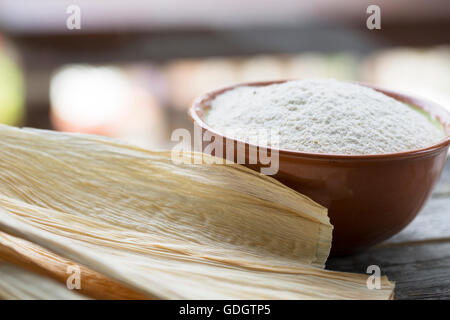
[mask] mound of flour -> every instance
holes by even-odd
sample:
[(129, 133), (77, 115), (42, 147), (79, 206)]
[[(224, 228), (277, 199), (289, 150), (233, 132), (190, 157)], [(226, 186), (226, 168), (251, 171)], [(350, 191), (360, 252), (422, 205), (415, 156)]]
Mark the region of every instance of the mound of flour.
[(271, 129), (279, 130), (279, 148), (307, 152), (337, 154), (378, 154), (400, 152), (430, 146), (444, 137), (443, 131), (432, 123), (427, 117), (407, 105), (374, 90), (360, 85), (329, 80), (297, 80), (261, 87), (239, 87), (217, 96), (211, 103), (211, 108), (205, 116), (205, 122), (221, 134), (249, 142), (248, 132), (252, 130)]

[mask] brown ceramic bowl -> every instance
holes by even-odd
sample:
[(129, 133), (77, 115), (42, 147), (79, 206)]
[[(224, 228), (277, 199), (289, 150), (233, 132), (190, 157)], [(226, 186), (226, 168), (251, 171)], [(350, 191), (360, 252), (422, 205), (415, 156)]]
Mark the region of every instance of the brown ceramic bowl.
[[(426, 111), (443, 125), (446, 136), (441, 142), (424, 149), (389, 154), (369, 155), (343, 155), (310, 153), (279, 149), (279, 172), (273, 177), (328, 208), (331, 222), (334, 226), (332, 250), (332, 254), (337, 255), (350, 254), (387, 239), (403, 229), (419, 212), (430, 195), (434, 186), (438, 180), (446, 161), (448, 148), (450, 141), (450, 116), (448, 112), (433, 103), (402, 94), (378, 88), (373, 88), (387, 95)], [(207, 93), (194, 102), (189, 113), (195, 124), (202, 128), (202, 132), (207, 132), (220, 139), (225, 138), (207, 124), (201, 119), (209, 107), (211, 100), (216, 96), (235, 87), (247, 85), (258, 86), (284, 82), (285, 81), (274, 81), (242, 84)], [(263, 165), (259, 164), (246, 166), (259, 171)], [(248, 160), (249, 143), (239, 142), (246, 145), (246, 160)], [(236, 144), (239, 141), (228, 138)], [(209, 143), (204, 143), (203, 148)]]

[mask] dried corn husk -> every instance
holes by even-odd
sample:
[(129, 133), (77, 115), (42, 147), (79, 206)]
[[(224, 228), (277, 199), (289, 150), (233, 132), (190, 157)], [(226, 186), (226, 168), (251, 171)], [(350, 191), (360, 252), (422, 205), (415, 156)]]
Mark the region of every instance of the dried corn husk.
[[(367, 290), (365, 276), (322, 270), (330, 249), (332, 229), (325, 208), (274, 180), (235, 164), (176, 164), (171, 161), (170, 152), (153, 152), (104, 138), (84, 135), (68, 134), (0, 126), (0, 230), (30, 241), (101, 274), (149, 298), (191, 298), (195, 299), (250, 298), (288, 298), (297, 299), (332, 298), (383, 299), (392, 297), (393, 285), (383, 277), (382, 290)], [(192, 153), (192, 160), (197, 159), (203, 155)]]
[(82, 275), (83, 285), (76, 292), (97, 299), (146, 299), (145, 295), (128, 288), (122, 284), (112, 280), (99, 273), (61, 257), (31, 242), (0, 232), (0, 259), (20, 267), (26, 270), (55, 280), (62, 283), (66, 283), (70, 275), (70, 267), (78, 266)]
[(82, 300), (87, 298), (74, 291), (68, 289), (55, 281), (48, 278), (42, 277), (30, 272), (21, 269), (9, 264), (0, 261), (0, 299), (13, 300), (21, 299), (24, 300), (33, 300), (37, 299), (42, 300), (69, 300)]

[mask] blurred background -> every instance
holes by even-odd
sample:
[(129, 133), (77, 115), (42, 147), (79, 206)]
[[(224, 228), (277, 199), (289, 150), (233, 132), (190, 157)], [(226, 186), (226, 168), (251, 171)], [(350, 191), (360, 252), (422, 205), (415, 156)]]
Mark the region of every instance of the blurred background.
[[(185, 1), (163, 0), (142, 1), (96, 0), (71, 1), (55, 0), (0, 0), (0, 123), (107, 135), (152, 148), (167, 148), (171, 146), (170, 135), (175, 128), (193, 128), (186, 111), (195, 97), (208, 90), (238, 82), (292, 78), (316, 78), (321, 77), (364, 82), (415, 94), (430, 99), (450, 109), (450, 0), (379, 0), (313, 1), (291, 0), (197, 0)], [(381, 30), (369, 30), (366, 26), (367, 6), (377, 4), (381, 10)], [(80, 12), (81, 29), (68, 29), (67, 22), (73, 12), (70, 5), (76, 5)]]

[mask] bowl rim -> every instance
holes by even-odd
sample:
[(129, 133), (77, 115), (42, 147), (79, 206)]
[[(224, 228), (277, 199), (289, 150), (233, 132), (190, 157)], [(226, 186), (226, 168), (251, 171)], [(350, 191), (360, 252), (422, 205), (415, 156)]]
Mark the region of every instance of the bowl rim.
[(436, 103), (426, 99), (416, 97), (403, 93), (360, 82), (350, 82), (368, 87), (385, 94), (401, 102), (409, 104), (427, 113), (437, 120), (442, 126), (444, 131), (445, 137), (437, 143), (425, 148), (411, 150), (393, 153), (379, 154), (369, 154), (365, 155), (357, 154), (338, 154), (316, 153), (297, 151), (289, 149), (277, 148), (252, 144), (238, 139), (227, 137), (209, 126), (203, 119), (203, 115), (199, 114), (204, 112), (207, 106), (206, 103), (211, 101), (217, 96), (225, 92), (238, 87), (249, 86), (265, 86), (273, 84), (278, 84), (299, 79), (282, 79), (284, 80), (250, 82), (240, 83), (210, 91), (196, 98), (189, 109), (188, 114), (193, 122), (201, 127), (202, 129), (210, 132), (215, 136), (222, 138), (254, 148), (260, 148), (274, 151), (285, 156), (299, 157), (330, 160), (350, 160), (373, 159), (391, 159), (408, 158), (431, 155), (442, 150), (450, 145), (450, 113), (446, 110)]

